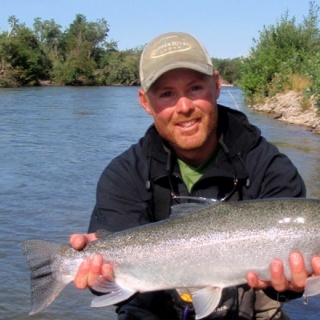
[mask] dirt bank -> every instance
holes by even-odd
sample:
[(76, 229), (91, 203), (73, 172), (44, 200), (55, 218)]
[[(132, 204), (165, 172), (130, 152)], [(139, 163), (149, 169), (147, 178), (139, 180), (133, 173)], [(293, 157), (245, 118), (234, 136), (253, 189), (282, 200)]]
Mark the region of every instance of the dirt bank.
[(249, 105), (249, 108), (255, 110), (274, 114), (274, 118), (288, 123), (304, 126), (318, 134), (320, 134), (320, 117), (317, 113), (317, 109), (312, 98), (311, 101), (313, 102), (311, 106), (307, 108), (304, 107), (305, 102), (303, 101), (303, 97), (301, 93), (293, 91), (288, 92), (276, 94), (274, 97), (266, 99), (265, 103), (261, 104), (253, 105)]

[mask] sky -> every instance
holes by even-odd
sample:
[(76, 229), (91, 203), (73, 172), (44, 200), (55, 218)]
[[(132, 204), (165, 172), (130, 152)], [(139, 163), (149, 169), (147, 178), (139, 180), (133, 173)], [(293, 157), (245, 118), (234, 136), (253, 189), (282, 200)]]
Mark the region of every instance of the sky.
[[(295, 17), (298, 24), (308, 15), (310, 0), (175, 0), (50, 0), (0, 0), (0, 33), (9, 29), (8, 18), (13, 15), (28, 27), (32, 28), (34, 18), (39, 17), (43, 20), (53, 19), (65, 30), (72, 22), (77, 14), (83, 14), (90, 22), (103, 18), (107, 21), (109, 28), (108, 36), (105, 41), (116, 41), (120, 50), (130, 49), (144, 45), (160, 34), (173, 31), (181, 31), (190, 33), (197, 37), (206, 47), (211, 57), (222, 59), (239, 57), (248, 55), (250, 48), (255, 45), (253, 39), (259, 39), (259, 31), (280, 21), (282, 16), (288, 11), (290, 18)], [(316, 5), (320, 5), (320, 0), (315, 0)]]

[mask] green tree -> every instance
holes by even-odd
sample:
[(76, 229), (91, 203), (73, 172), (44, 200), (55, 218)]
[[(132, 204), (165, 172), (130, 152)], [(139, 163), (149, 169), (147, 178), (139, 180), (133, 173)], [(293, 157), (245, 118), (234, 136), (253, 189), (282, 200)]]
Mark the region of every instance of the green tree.
[(88, 85), (95, 84), (94, 76), (96, 73), (97, 64), (101, 51), (101, 45), (107, 36), (109, 29), (105, 19), (101, 19), (94, 22), (88, 22), (85, 16), (78, 14), (67, 30), (60, 37), (59, 47), (60, 59), (55, 62), (52, 74), (56, 82), (58, 82), (70, 85)]
[(122, 51), (117, 51), (117, 44), (114, 42), (105, 44), (107, 49), (101, 59), (100, 66), (100, 83), (107, 85), (139, 85), (139, 61), (142, 50), (141, 46), (133, 49)]
[(139, 85), (139, 59), (143, 48), (139, 47), (123, 51), (119, 51), (116, 40), (106, 41), (109, 29), (106, 19), (99, 19), (94, 22), (87, 21), (84, 15), (78, 14), (68, 28), (64, 30), (53, 19), (44, 21), (40, 18), (34, 18), (33, 30), (29, 29), (14, 16), (9, 17), (9, 31), (0, 34), (0, 86), (38, 85), (43, 80), (50, 80), (53, 84), (70, 85)]
[(231, 84), (236, 84), (237, 82), (240, 78), (240, 72), (241, 58), (227, 59), (222, 59), (212, 58), (213, 66), (214, 64), (215, 69), (217, 69), (223, 80), (224, 80)]
[(293, 89), (293, 79), (300, 77), (311, 80), (311, 85), (306, 81), (307, 86), (305, 90), (315, 93), (320, 92), (320, 81), (316, 80), (320, 78), (320, 65), (319, 58), (320, 40), (318, 24), (318, 18), (319, 6), (310, 1), (308, 16), (304, 18), (303, 23), (297, 24), (295, 18), (289, 18), (288, 10), (282, 17), (279, 22), (263, 29), (258, 40), (254, 39), (254, 46), (251, 48), (249, 57), (243, 60), (241, 68), (241, 77), (240, 86), (243, 89), (247, 99), (254, 100), (260, 99), (288, 89)]
[(58, 49), (59, 39), (62, 34), (61, 27), (61, 26), (56, 23), (53, 19), (49, 20), (46, 20), (42, 21), (39, 17), (34, 19), (33, 28), (38, 40), (42, 45), (43, 49), (47, 52), (51, 59), (56, 59), (58, 56)]
[(14, 85), (37, 85), (39, 81), (48, 79), (48, 71), (50, 68), (50, 62), (46, 55), (42, 49), (38, 40), (32, 31), (23, 24), (19, 24), (17, 19), (13, 16), (11, 16), (8, 21), (11, 27), (6, 36), (3, 33), (0, 38), (1, 71), (0, 81), (2, 85), (10, 85), (10, 83)]

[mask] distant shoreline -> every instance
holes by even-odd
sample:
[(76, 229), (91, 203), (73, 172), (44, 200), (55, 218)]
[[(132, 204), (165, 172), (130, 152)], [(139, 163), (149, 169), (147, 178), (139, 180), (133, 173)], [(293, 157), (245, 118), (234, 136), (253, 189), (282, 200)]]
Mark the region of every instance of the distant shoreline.
[(234, 87), (234, 85), (232, 84), (228, 84), (222, 83), (221, 86), (224, 87)]
[[(55, 84), (50, 80), (41, 80), (38, 85), (34, 86), (26, 85), (28, 86), (12, 86), (6, 87), (0, 86), (0, 88), (10, 88), (23, 87), (27, 88), (28, 87), (38, 87), (36, 86), (42, 87), (46, 87), (65, 86), (69, 86), (67, 85), (62, 85), (64, 84), (58, 85), (60, 84)], [(221, 86), (224, 87), (234, 87), (234, 85), (229, 83), (225, 81), (222, 81)], [(129, 86), (131, 85), (114, 84), (112, 85), (102, 85), (105, 86), (115, 87), (120, 86)], [(130, 86), (140, 86), (135, 84), (134, 84)], [(77, 87), (74, 85), (69, 85), (72, 87)], [(82, 86), (80, 85), (79, 85), (80, 87)]]

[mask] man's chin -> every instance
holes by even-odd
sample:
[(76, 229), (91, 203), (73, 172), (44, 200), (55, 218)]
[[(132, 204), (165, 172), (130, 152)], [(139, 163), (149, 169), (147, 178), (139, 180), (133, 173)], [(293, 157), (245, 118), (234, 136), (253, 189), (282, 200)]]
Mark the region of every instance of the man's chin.
[(203, 144), (203, 142), (201, 140), (197, 139), (187, 139), (183, 138), (185, 139), (181, 139), (173, 144), (174, 148), (179, 148), (180, 150), (187, 151), (194, 151), (200, 148)]

